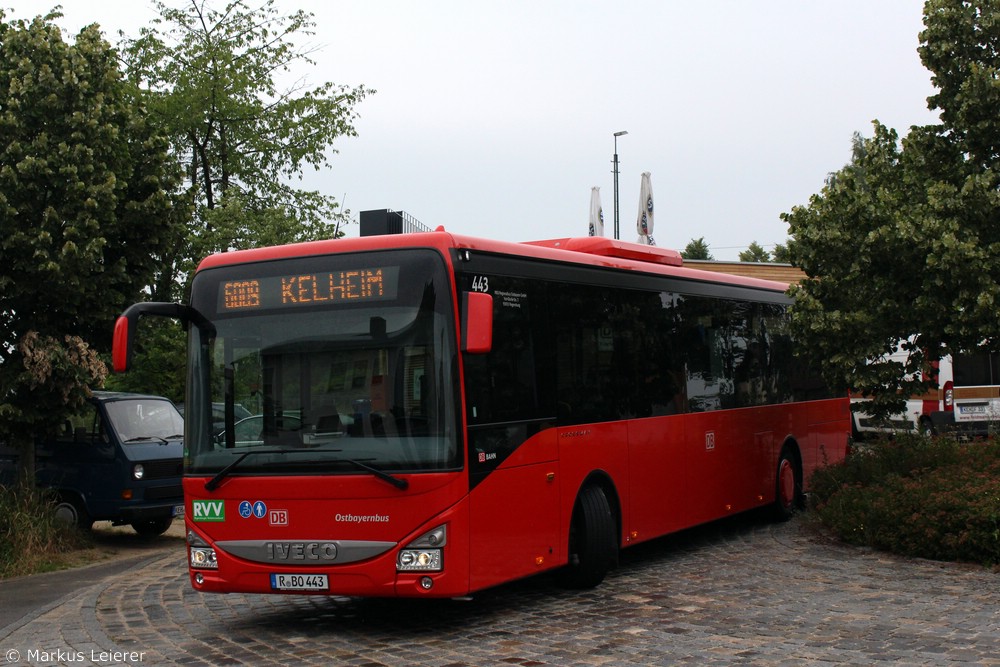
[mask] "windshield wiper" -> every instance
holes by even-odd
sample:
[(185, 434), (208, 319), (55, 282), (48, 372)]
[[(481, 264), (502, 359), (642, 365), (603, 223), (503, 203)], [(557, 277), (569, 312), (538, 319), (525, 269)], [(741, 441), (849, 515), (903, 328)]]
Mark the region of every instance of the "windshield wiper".
[(287, 450), (248, 450), (234, 460), (219, 471), (212, 479), (205, 483), (204, 488), (208, 491), (212, 491), (219, 486), (223, 479), (237, 466), (245, 459), (251, 455), (256, 454), (282, 454), (287, 453)]
[(161, 437), (157, 436), (137, 436), (124, 440), (125, 443), (143, 442), (156, 440), (163, 444), (167, 444), (167, 440)]
[(378, 478), (391, 484), (402, 491), (408, 489), (408, 480), (396, 477), (386, 472), (366, 464), (360, 460), (346, 459), (336, 459), (336, 461), (349, 463), (372, 474)]
[[(253, 454), (289, 454), (302, 452), (306, 454), (327, 453), (341, 453), (341, 449), (322, 449), (300, 450), (276, 449), (268, 449), (266, 450), (251, 450), (242, 454), (222, 469), (210, 480), (205, 484), (204, 488), (209, 491), (216, 489), (227, 475), (245, 459)], [(409, 487), (407, 479), (399, 478), (377, 468), (370, 466), (358, 459), (334, 459), (335, 462), (343, 462), (348, 463), (369, 473), (401, 490), (405, 490)]]

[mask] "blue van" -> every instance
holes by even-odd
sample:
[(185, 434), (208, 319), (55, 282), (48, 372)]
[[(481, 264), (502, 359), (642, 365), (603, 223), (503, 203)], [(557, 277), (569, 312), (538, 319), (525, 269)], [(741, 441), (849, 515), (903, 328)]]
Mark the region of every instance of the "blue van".
[[(183, 516), (183, 419), (172, 402), (164, 397), (137, 394), (95, 391), (84, 407), (56, 428), (54, 433), (36, 441), (36, 478), (38, 485), (53, 492), (57, 517), (88, 530), (95, 521), (110, 521), (115, 525), (129, 524), (142, 536), (155, 536), (167, 531), (174, 517)], [(9, 448), (0, 448), (0, 476), (7, 484), (16, 479), (18, 453)]]

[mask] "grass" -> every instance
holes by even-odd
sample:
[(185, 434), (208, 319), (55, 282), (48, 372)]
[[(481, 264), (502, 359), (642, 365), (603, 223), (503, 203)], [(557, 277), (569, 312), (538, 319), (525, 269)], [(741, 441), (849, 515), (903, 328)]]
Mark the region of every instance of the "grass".
[(81, 551), (90, 547), (91, 543), (88, 535), (57, 519), (53, 513), (53, 506), (43, 492), (23, 483), (15, 486), (0, 486), (0, 579), (59, 569), (78, 563), (81, 557)]
[(813, 506), (819, 521), (843, 541), (908, 556), (947, 561), (968, 562), (994, 567), (1000, 565), (1000, 445), (994, 439), (964, 443), (949, 437), (899, 435), (892, 439), (882, 439), (857, 447), (843, 463), (818, 470), (812, 479)]

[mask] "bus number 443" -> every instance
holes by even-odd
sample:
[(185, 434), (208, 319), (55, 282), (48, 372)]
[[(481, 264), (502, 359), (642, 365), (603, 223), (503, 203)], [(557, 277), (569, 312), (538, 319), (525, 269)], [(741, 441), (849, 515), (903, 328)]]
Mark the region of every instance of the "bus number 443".
[(481, 292), (485, 293), (489, 291), (488, 277), (484, 276), (477, 276), (472, 277), (472, 290), (477, 292)]

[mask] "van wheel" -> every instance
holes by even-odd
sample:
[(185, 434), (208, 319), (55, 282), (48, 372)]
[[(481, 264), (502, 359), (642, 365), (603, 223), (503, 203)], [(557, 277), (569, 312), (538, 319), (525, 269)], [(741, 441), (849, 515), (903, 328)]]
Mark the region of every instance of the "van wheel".
[(74, 526), (81, 530), (86, 531), (91, 529), (94, 521), (90, 518), (82, 501), (82, 500), (69, 494), (60, 494), (54, 500), (53, 512), (56, 519), (68, 525)]
[(151, 519), (139, 521), (135, 521), (130, 524), (139, 536), (146, 538), (152, 538), (161, 535), (168, 530), (172, 523), (173, 517), (164, 517), (166, 518)]
[(559, 581), (564, 586), (577, 589), (592, 588), (601, 583), (610, 569), (617, 563), (618, 547), (616, 522), (612, 514), (610, 504), (603, 489), (596, 485), (589, 485), (582, 490), (574, 509), (569, 538), (569, 562), (559, 573)]
[(797, 459), (788, 448), (782, 450), (778, 463), (776, 478), (776, 491), (773, 509), (773, 515), (777, 521), (788, 521), (803, 505), (802, 481)]

